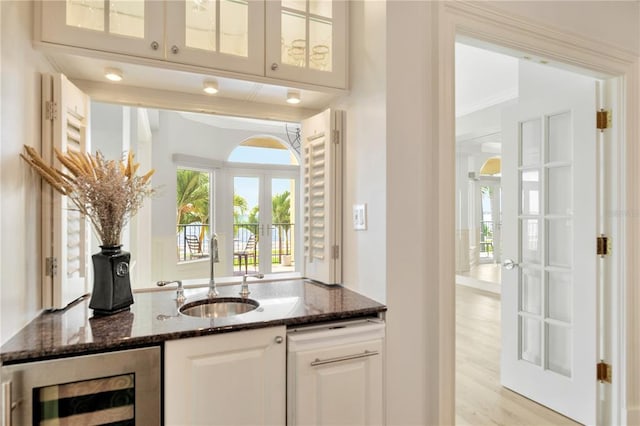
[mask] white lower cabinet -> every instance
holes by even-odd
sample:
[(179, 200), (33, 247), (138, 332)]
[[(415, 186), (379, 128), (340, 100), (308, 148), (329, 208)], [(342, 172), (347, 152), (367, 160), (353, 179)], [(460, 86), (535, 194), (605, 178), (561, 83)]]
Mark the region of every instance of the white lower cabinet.
[(312, 328), (289, 333), (288, 340), (287, 425), (379, 425), (384, 423), (383, 374), (383, 354), (384, 324), (380, 322), (363, 321), (320, 328)]
[(164, 375), (164, 402), (165, 424), (169, 426), (182, 425), (285, 425), (286, 407), (286, 362), (285, 327), (272, 327), (262, 329), (233, 332), (207, 336), (169, 341), (165, 342)]

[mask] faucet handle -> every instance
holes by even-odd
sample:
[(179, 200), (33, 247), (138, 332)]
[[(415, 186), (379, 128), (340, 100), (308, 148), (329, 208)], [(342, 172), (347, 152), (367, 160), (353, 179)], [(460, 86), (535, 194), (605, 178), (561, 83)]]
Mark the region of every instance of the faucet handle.
[(250, 292), (248, 288), (247, 278), (251, 277), (254, 278), (260, 278), (260, 279), (264, 278), (264, 274), (260, 273), (254, 274), (246, 274), (246, 272), (243, 276), (242, 284), (240, 293), (238, 294), (242, 297), (245, 298), (249, 296)]
[(183, 285), (181, 280), (174, 280), (170, 281), (160, 280), (162, 281), (157, 281), (156, 285), (160, 287), (163, 287), (169, 284), (177, 283), (177, 290), (176, 301), (180, 304), (184, 303), (186, 299), (185, 295), (184, 297), (184, 292)]

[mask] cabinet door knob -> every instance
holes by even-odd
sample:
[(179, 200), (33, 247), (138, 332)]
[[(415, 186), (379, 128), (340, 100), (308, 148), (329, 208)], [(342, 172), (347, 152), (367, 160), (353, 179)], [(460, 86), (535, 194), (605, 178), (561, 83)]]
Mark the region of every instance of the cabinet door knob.
[(283, 337), (281, 336), (276, 336), (274, 340), (275, 340), (275, 343), (280, 344), (284, 341)]
[(158, 50), (159, 46), (159, 43), (157, 41), (153, 41), (150, 45), (150, 46), (152, 49), (153, 50)]
[(272, 71), (276, 71), (279, 67), (280, 66), (276, 63), (272, 63), (271, 68)]
[(171, 48), (171, 52), (174, 54), (177, 54), (179, 52), (179, 48), (175, 45), (174, 44)]

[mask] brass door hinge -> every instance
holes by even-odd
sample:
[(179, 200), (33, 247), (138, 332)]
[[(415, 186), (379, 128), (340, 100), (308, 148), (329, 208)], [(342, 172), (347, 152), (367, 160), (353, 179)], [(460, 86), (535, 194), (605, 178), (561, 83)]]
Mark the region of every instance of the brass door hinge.
[(45, 267), (46, 271), (45, 272), (46, 276), (54, 277), (57, 273), (57, 269), (58, 267), (57, 262), (57, 258), (53, 257), (47, 257)]
[(610, 243), (609, 238), (602, 234), (597, 238), (597, 255), (603, 257), (604, 257), (610, 254), (610, 249), (609, 245)]
[(340, 142), (340, 131), (336, 129), (333, 129), (331, 134), (332, 136), (332, 142), (335, 144), (339, 144)]
[(55, 102), (51, 101), (46, 101), (45, 104), (45, 119), (50, 121), (54, 121), (57, 117), (57, 105)]
[(334, 245), (333, 248), (332, 259), (339, 259), (339, 247), (338, 245)]
[(596, 119), (597, 129), (603, 131), (606, 129), (611, 128), (612, 116), (611, 112), (603, 109), (596, 112)]
[(602, 361), (597, 364), (597, 380), (602, 383), (606, 382), (607, 383), (612, 383), (612, 366), (608, 364), (607, 364), (603, 361)]

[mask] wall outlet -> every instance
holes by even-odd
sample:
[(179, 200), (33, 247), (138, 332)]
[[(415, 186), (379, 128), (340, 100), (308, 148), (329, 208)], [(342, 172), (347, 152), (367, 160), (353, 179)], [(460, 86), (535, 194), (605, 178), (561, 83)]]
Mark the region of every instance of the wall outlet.
[(367, 230), (367, 219), (366, 204), (353, 204), (353, 226), (354, 230)]

